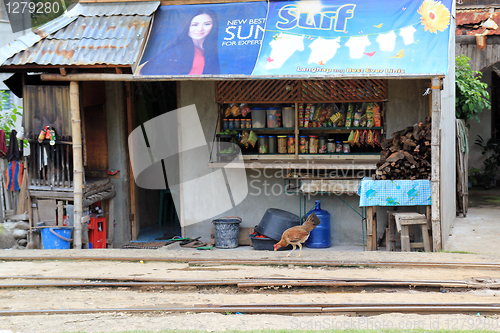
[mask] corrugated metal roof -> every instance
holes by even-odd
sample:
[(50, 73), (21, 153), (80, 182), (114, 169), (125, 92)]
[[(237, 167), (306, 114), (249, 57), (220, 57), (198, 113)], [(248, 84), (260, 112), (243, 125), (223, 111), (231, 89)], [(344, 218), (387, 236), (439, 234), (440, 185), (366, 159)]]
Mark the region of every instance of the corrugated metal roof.
[(77, 20), (66, 27), (47, 37), (47, 39), (53, 39), (64, 40), (88, 38), (96, 39), (111, 39), (144, 38), (148, 26), (151, 19), (150, 17), (142, 16), (124, 16), (100, 17), (96, 16), (92, 17), (85, 17), (79, 16)]
[(71, 15), (78, 16), (112, 16), (117, 15), (130, 16), (134, 15), (149, 16), (154, 13), (161, 3), (158, 1), (145, 1), (143, 2), (133, 2), (111, 3), (88, 3), (82, 4), (78, 3), (71, 11)]
[(27, 64), (50, 65), (86, 65), (97, 64), (132, 65), (137, 59), (140, 47), (145, 36), (153, 14), (160, 4), (159, 0), (154, 2), (126, 3), (107, 3), (77, 4), (71, 9), (59, 17), (9, 44), (0, 48), (0, 65), (23, 65)]
[(477, 9), (475, 10), (467, 10), (456, 12), (456, 35), (500, 35), (500, 12), (492, 9)]

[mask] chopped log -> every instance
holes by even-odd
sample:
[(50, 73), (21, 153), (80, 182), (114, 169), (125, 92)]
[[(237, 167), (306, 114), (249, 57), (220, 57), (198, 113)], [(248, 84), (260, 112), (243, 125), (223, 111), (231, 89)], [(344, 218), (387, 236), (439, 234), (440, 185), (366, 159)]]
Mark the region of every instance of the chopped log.
[(403, 151), (404, 156), (410, 163), (415, 164), (416, 164), (416, 162), (412, 155), (405, 151), (404, 153)]
[(400, 160), (404, 158), (404, 154), (403, 151), (400, 150), (400, 151), (394, 153), (390, 155), (387, 159), (388, 162), (395, 162)]

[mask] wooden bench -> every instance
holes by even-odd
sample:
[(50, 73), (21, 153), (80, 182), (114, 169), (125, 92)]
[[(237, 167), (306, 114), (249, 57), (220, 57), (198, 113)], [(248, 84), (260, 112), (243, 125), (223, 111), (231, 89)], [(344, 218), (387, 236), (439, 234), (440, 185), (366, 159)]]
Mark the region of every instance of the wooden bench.
[[(395, 244), (396, 238), (395, 227), (397, 227), (397, 231), (401, 233), (401, 252), (410, 252), (412, 248), (423, 248), (427, 252), (431, 251), (430, 239), (428, 231), (427, 220), (426, 215), (412, 212), (388, 212), (388, 229), (386, 233), (387, 237), (386, 242), (386, 249), (389, 251), (395, 251)], [(423, 242), (410, 242), (409, 226), (420, 226), (423, 240)]]

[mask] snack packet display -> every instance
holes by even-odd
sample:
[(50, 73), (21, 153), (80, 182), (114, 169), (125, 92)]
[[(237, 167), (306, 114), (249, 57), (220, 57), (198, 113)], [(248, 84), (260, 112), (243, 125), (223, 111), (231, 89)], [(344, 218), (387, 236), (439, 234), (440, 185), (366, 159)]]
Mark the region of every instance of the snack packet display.
[(376, 127), (381, 127), (382, 125), (381, 119), (381, 115), (380, 106), (376, 103), (374, 103), (373, 111), (374, 125)]
[(231, 116), (231, 109), (234, 104), (231, 104), (225, 109), (224, 114), (224, 118), (229, 118), (227, 117)]
[(374, 103), (368, 103), (367, 105), (366, 116), (367, 118), (366, 127), (373, 127), (374, 125), (374, 115), (373, 111)]
[(244, 117), (246, 117), (251, 111), (249, 106), (247, 105), (249, 104), (241, 104), (240, 107), (241, 111), (241, 115)]
[(348, 138), (347, 142), (352, 145), (353, 145), (355, 135), (355, 131), (353, 130), (351, 130), (351, 131)]
[(241, 138), (239, 142), (242, 145), (246, 148), (248, 148), (249, 143), (248, 142), (249, 136), (249, 132), (247, 131), (243, 131), (241, 135)]
[(239, 106), (235, 104), (233, 104), (230, 110), (232, 116), (236, 118), (236, 117), (242, 115), (241, 110)]
[(299, 127), (304, 127), (304, 109), (303, 104), (299, 104), (298, 114), (299, 120)]
[(247, 141), (252, 147), (253, 148), (254, 148), (256, 143), (258, 139), (258, 136), (254, 133), (256, 132), (250, 131), (249, 136)]
[(351, 127), (353, 122), (354, 112), (354, 107), (355, 107), (354, 103), (349, 103), (347, 110), (346, 116), (345, 127)]
[(311, 112), (311, 108), (312, 104), (307, 104), (306, 107), (304, 115), (304, 128), (309, 128)]

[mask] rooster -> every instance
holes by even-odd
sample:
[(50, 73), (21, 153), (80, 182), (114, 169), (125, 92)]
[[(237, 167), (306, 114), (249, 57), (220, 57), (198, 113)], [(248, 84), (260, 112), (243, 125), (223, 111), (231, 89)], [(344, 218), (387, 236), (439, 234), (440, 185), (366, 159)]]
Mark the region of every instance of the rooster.
[(300, 247), (299, 256), (301, 256), (302, 245), (308, 238), (310, 233), (315, 227), (321, 223), (320, 219), (319, 219), (315, 213), (312, 213), (306, 220), (303, 225), (292, 227), (284, 231), (280, 241), (274, 245), (274, 251), (278, 250), (279, 248), (289, 246), (287, 245), (292, 245), (293, 247), (292, 251), (286, 256), (289, 256), (295, 250), (297, 245)]

